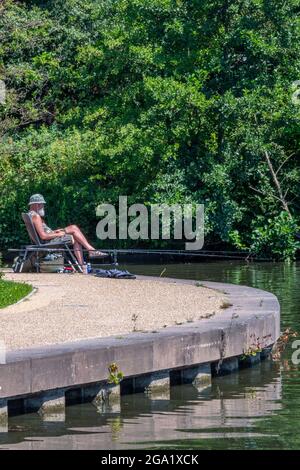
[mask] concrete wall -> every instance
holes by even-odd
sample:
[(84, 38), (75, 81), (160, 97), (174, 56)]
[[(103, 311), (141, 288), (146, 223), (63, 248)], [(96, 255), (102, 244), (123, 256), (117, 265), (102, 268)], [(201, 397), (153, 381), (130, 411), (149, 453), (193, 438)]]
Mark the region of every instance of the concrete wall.
[[(192, 366), (213, 363), (220, 361), (226, 365), (226, 359), (240, 356), (253, 343), (253, 337), (266, 337), (263, 343), (264, 347), (272, 345), (280, 335), (280, 307), (277, 299), (273, 294), (257, 289), (229, 284), (206, 282), (202, 282), (203, 286), (219, 290), (227, 294), (228, 300), (232, 305), (213, 317), (184, 325), (165, 328), (156, 333), (134, 333), (126, 335), (121, 339), (111, 338), (102, 338), (9, 352), (5, 364), (0, 364), (0, 397), (5, 410), (5, 400), (57, 389), (65, 389), (76, 386), (106, 381), (108, 374), (107, 368), (110, 363), (116, 362), (127, 378), (176, 369), (186, 369)], [(164, 279), (163, 282), (195, 284), (195, 281)]]

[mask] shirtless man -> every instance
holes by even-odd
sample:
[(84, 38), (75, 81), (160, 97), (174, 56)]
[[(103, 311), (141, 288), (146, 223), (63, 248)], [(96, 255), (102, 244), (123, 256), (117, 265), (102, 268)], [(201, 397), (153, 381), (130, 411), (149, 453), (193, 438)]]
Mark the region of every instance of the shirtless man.
[(44, 205), (45, 207), (46, 202), (44, 198), (41, 194), (35, 194), (30, 197), (29, 206), (29, 214), (37, 232), (41, 240), (46, 241), (51, 243), (51, 240), (59, 241), (63, 237), (64, 241), (68, 238), (73, 241), (74, 253), (81, 267), (84, 263), (83, 248), (89, 252), (89, 258), (102, 258), (108, 256), (107, 254), (95, 249), (87, 240), (79, 228), (75, 225), (68, 226), (63, 229), (59, 229), (53, 230), (47, 226), (44, 220), (45, 212)]

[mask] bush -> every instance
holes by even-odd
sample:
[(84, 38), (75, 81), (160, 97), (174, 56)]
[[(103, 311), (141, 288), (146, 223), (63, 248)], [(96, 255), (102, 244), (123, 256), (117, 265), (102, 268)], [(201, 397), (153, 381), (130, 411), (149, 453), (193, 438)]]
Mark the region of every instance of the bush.
[(276, 259), (294, 260), (297, 251), (300, 247), (300, 242), (296, 240), (295, 235), (297, 231), (297, 226), (295, 221), (291, 218), (289, 216), (287, 212), (281, 212), (277, 217), (265, 219), (262, 217), (258, 217), (253, 224), (252, 243), (250, 248), (252, 253)]

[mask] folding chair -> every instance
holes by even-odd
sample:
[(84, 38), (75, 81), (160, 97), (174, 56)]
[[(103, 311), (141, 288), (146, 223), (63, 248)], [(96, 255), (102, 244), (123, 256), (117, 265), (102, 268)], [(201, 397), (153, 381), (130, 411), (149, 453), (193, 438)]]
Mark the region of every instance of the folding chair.
[[(77, 260), (70, 247), (73, 243), (70, 239), (64, 241), (62, 236), (62, 240), (56, 242), (52, 241), (51, 243), (47, 242), (43, 243), (39, 236), (31, 219), (30, 215), (26, 213), (22, 213), (22, 218), (26, 226), (30, 238), (33, 243), (32, 245), (27, 245), (21, 250), (20, 259), (15, 268), (15, 272), (22, 272), (25, 261), (31, 260), (32, 265), (35, 265), (37, 273), (40, 269), (40, 263), (39, 265), (40, 256), (43, 257), (45, 253), (58, 252), (62, 252), (64, 257), (74, 270), (82, 273), (82, 269)], [(33, 264), (32, 262), (32, 261), (35, 256), (35, 261)]]

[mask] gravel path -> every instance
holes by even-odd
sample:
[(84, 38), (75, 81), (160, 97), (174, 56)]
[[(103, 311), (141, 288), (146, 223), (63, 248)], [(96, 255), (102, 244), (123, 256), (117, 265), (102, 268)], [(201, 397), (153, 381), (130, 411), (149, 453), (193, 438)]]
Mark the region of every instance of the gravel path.
[[(181, 322), (194, 321), (212, 314), (222, 313), (221, 305), (226, 298), (223, 294), (207, 288), (156, 280), (121, 280), (96, 278), (92, 276), (57, 274), (42, 274), (26, 273), (22, 274), (6, 273), (5, 279), (27, 282), (37, 288), (37, 292), (24, 301), (0, 310), (0, 340), (4, 341), (7, 350), (99, 337), (127, 334), (133, 331), (134, 324), (137, 330), (151, 331)], [(133, 314), (137, 316), (136, 322), (132, 320)]]

